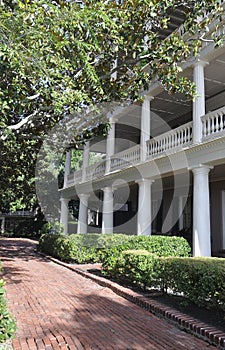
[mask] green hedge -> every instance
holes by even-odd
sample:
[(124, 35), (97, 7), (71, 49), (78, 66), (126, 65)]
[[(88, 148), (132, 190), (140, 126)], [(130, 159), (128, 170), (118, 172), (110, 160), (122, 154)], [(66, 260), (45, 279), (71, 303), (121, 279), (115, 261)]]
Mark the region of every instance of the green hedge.
[(73, 261), (78, 263), (95, 262), (101, 261), (101, 257), (103, 253), (103, 251), (109, 247), (115, 246), (124, 242), (128, 240), (128, 236), (120, 234), (116, 235), (86, 234), (75, 234), (68, 236), (59, 235), (55, 234), (43, 234), (40, 239), (38, 246), (38, 250), (57, 258), (63, 261), (69, 262)]
[(217, 307), (223, 309), (225, 312), (225, 260), (220, 258), (205, 258), (159, 258), (157, 264), (155, 267), (157, 278), (160, 288), (165, 291), (169, 289), (176, 293), (181, 293), (191, 301), (195, 303), (199, 306), (204, 306), (208, 308), (212, 308)]
[(39, 241), (38, 250), (55, 257), (63, 261), (71, 262), (72, 261), (80, 263), (91, 262), (102, 262), (105, 269), (116, 261), (117, 257), (121, 254), (122, 251), (130, 249), (142, 249), (155, 253), (160, 256), (188, 256), (191, 250), (190, 247), (185, 239), (178, 237), (154, 236), (131, 236), (123, 234), (75, 234), (68, 236), (53, 234), (43, 234)]
[[(7, 309), (7, 305), (4, 297), (5, 291), (4, 287), (3, 289), (4, 284), (4, 280), (2, 279), (0, 279), (0, 343), (2, 343), (13, 336), (16, 330), (16, 325), (14, 320), (10, 314)], [(0, 270), (2, 269), (1, 264), (0, 262)]]
[(111, 276), (120, 280), (127, 283), (127, 282), (140, 285), (141, 287), (145, 287), (153, 284), (155, 276), (154, 267), (157, 259), (157, 255), (151, 253), (145, 250), (126, 250), (121, 253), (113, 265), (113, 268), (110, 269)]
[(211, 309), (217, 308), (225, 311), (225, 260), (218, 258), (195, 258), (159, 257), (146, 251), (134, 251), (131, 250), (122, 252), (112, 265), (110, 270), (110, 274), (120, 280), (137, 284), (142, 287), (155, 288), (166, 293), (168, 292), (180, 295), (186, 298), (187, 301), (192, 302), (199, 306)]
[(149, 252), (158, 256), (170, 256), (185, 257), (190, 256), (191, 252), (190, 246), (186, 240), (182, 237), (168, 236), (153, 235), (151, 236), (129, 236), (129, 238), (124, 244), (120, 244), (104, 250), (104, 254), (102, 254), (102, 260), (101, 258), (103, 269), (108, 273), (113, 272), (117, 260), (123, 251), (130, 250), (145, 250)]

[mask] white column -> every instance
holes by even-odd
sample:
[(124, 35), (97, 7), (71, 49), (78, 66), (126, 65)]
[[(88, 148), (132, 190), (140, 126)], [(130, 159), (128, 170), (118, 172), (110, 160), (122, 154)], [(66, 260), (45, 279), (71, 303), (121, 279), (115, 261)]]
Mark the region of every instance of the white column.
[(206, 66), (207, 62), (199, 60), (195, 63), (193, 71), (193, 80), (196, 86), (198, 96), (195, 99), (193, 103), (193, 142), (196, 143), (200, 143), (202, 139), (202, 125), (201, 116), (205, 115), (205, 94), (204, 73), (204, 67)]
[(67, 180), (69, 173), (70, 175), (71, 167), (71, 150), (70, 150), (66, 152), (65, 170), (64, 177), (64, 183), (63, 187), (66, 187), (67, 185)]
[(141, 120), (141, 138), (140, 142), (141, 148), (141, 160), (143, 161), (146, 159), (147, 151), (146, 141), (150, 139), (150, 126), (151, 128), (150, 121), (151, 123), (150, 116), (151, 113), (150, 108), (150, 101), (154, 98), (151, 96), (145, 96), (145, 98), (142, 105)]
[(180, 231), (184, 228), (183, 225), (184, 227), (183, 213), (184, 205), (183, 196), (179, 196), (178, 199), (178, 216), (179, 220), (178, 223), (179, 227), (179, 231)]
[(4, 233), (5, 231), (5, 217), (1, 217), (2, 222), (1, 223), (1, 233)]
[(77, 233), (80, 234), (86, 234), (87, 232), (87, 227), (88, 209), (88, 202), (89, 194), (79, 194), (80, 203), (79, 208), (79, 215), (78, 220)]
[(110, 119), (110, 127), (109, 132), (107, 136), (106, 145), (106, 168), (105, 172), (108, 173), (110, 172), (110, 158), (115, 152), (115, 128), (116, 120), (112, 119)]
[(84, 182), (86, 178), (86, 168), (88, 167), (89, 163), (90, 144), (89, 140), (84, 146), (83, 153), (82, 171), (82, 182)]
[(68, 233), (68, 215), (69, 211), (68, 206), (69, 199), (65, 198), (61, 198), (60, 200), (61, 202), (61, 206), (60, 219), (60, 223), (63, 225), (64, 229), (64, 234), (67, 235)]
[(103, 207), (102, 212), (103, 210), (102, 223), (102, 233), (105, 234), (109, 234), (113, 233), (113, 191), (111, 187), (107, 187), (103, 188)]
[(206, 166), (200, 166), (192, 169), (194, 177), (193, 180), (193, 256), (211, 256), (210, 218), (210, 212), (209, 189), (209, 172), (212, 167)]
[(154, 181), (150, 179), (143, 179), (139, 181), (137, 181), (137, 182), (139, 186), (138, 201), (138, 208), (137, 229), (137, 234), (140, 235), (151, 235), (152, 212), (151, 199), (151, 186)]

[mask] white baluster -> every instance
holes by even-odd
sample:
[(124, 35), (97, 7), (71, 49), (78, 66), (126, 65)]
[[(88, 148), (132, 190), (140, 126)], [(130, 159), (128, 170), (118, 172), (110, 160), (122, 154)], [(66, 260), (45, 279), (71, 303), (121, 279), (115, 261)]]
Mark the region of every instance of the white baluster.
[(177, 145), (177, 143), (176, 134), (173, 134), (173, 147), (176, 147)]
[(176, 134), (177, 134), (177, 139), (178, 147), (181, 143), (181, 139), (180, 135), (181, 137), (179, 129)]
[(216, 117), (215, 126), (215, 131), (218, 132), (219, 130), (219, 117), (218, 113), (216, 113)]
[(183, 145), (184, 141), (184, 129), (181, 129), (180, 138), (180, 144)]
[(169, 150), (171, 146), (172, 142), (171, 135), (166, 136), (164, 137), (165, 143), (165, 151)]
[(155, 145), (156, 147), (155, 140), (152, 144), (152, 155), (156, 154), (155, 153)]
[(193, 125), (191, 125), (189, 129), (189, 141), (192, 141), (193, 139)]
[(214, 119), (212, 115), (210, 118), (211, 129), (210, 127), (211, 131), (212, 135), (214, 132)]
[(208, 137), (211, 133), (211, 128), (210, 121), (210, 117), (207, 121), (207, 135)]
[(207, 133), (207, 128), (206, 127), (207, 121), (205, 120), (203, 120), (203, 137), (206, 137)]
[(151, 154), (153, 157), (154, 153), (154, 141), (152, 141), (151, 146)]
[(165, 150), (165, 138), (162, 138), (161, 141), (161, 152), (164, 152)]
[(220, 118), (219, 129), (221, 132), (223, 129), (223, 112), (220, 112), (219, 115)]

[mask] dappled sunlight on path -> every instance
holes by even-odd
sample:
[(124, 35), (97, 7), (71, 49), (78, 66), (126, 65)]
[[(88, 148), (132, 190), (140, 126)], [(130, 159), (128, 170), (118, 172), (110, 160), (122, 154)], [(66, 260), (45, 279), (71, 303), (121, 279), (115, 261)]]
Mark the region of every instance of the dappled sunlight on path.
[(18, 239), (6, 239), (0, 238), (0, 259), (2, 260), (4, 269), (3, 274), (6, 281), (7, 296), (10, 309), (15, 317), (18, 327), (16, 337), (13, 342), (14, 350), (46, 350), (50, 349), (59, 350), (93, 349), (110, 350), (142, 350), (146, 349), (153, 350), (167, 349), (182, 350), (199, 350), (214, 349), (216, 348), (195, 337), (182, 331), (117, 295), (108, 288), (99, 285), (62, 266), (58, 265), (35, 253), (36, 243), (28, 240)]

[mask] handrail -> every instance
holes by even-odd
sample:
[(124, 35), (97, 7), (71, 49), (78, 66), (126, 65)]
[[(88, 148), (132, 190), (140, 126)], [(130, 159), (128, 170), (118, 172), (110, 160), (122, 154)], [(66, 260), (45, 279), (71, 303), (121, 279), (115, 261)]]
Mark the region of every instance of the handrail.
[(192, 121), (182, 125), (175, 129), (173, 129), (163, 134), (159, 135), (148, 141), (147, 142), (147, 158), (151, 157), (152, 156), (156, 156), (160, 154), (170, 152), (174, 150), (177, 150), (177, 148), (181, 148), (190, 144), (191, 144), (192, 140), (192, 131), (193, 123)]

